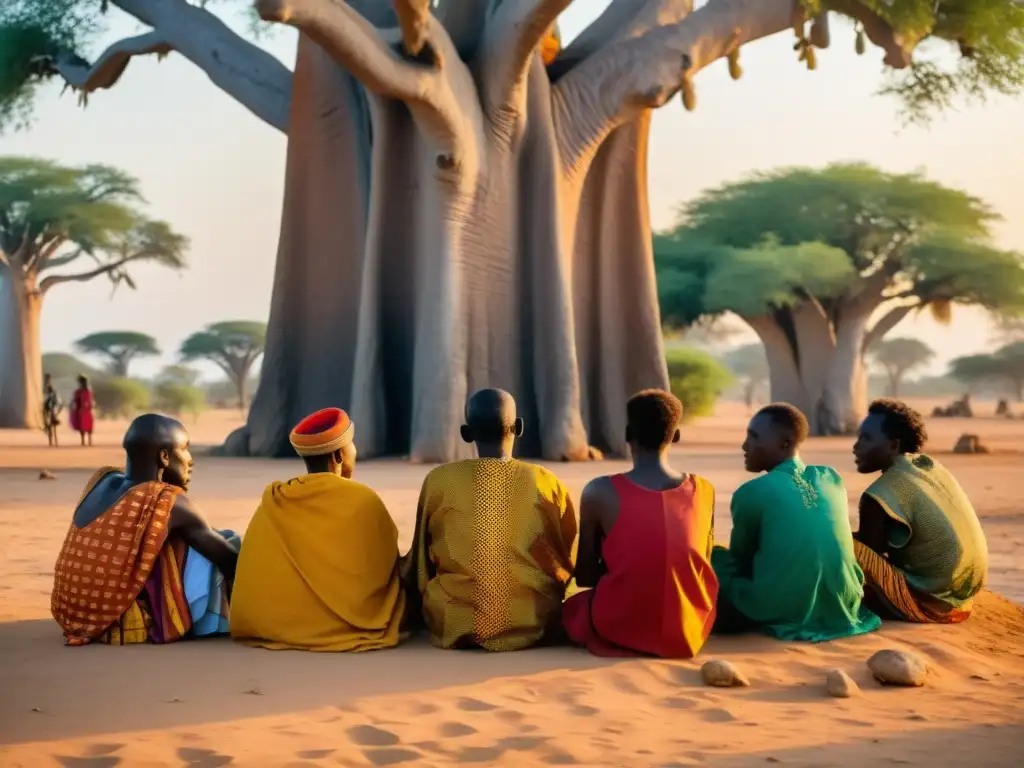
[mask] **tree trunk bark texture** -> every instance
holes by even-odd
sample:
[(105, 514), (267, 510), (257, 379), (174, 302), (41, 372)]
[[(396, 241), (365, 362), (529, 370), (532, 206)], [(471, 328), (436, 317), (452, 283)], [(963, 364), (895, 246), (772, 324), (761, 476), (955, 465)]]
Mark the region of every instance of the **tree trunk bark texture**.
[(368, 93), (319, 46), (302, 36), (293, 84), (284, 210), (265, 357), (246, 427), (229, 438), (223, 451), (234, 455), (287, 456), (290, 427), (311, 411), (328, 406), (347, 407), (355, 421), (361, 455), (406, 455), (417, 461), (447, 461), (472, 455), (458, 435), (467, 396), (481, 387), (501, 387), (513, 393), (528, 430), (517, 448), (522, 455), (558, 460), (586, 460), (592, 444), (617, 454), (625, 450), (625, 399), (640, 388), (668, 386), (656, 296), (646, 188), (648, 111), (613, 131), (580, 174), (566, 174), (552, 105), (551, 83), (538, 57), (528, 67), (522, 130), (475, 114), (475, 105), (464, 105), (470, 127), (458, 140), (459, 167), (450, 169), (451, 154), (419, 126), (413, 110), (403, 102)]
[(42, 301), (33, 284), (18, 275), (10, 268), (0, 267), (0, 326), (5, 329), (0, 335), (0, 428), (19, 428), (42, 429), (42, 408), (43, 404), (41, 358), (39, 334)]

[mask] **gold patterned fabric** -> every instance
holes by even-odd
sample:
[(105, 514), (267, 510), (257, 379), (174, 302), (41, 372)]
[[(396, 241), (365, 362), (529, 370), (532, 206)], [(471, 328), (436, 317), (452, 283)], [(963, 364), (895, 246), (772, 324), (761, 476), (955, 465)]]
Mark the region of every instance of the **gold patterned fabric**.
[[(103, 637), (112, 626), (125, 616), (129, 623), (120, 639), (124, 643), (152, 623), (152, 618), (133, 608), (158, 562), (167, 539), (170, 513), (180, 489), (158, 482), (147, 482), (132, 487), (112, 507), (86, 526), (79, 528), (72, 522), (55, 566), (54, 586), (51, 598), (51, 612), (62, 629), (68, 645), (83, 645)], [(82, 495), (83, 500), (100, 480), (118, 469), (105, 468), (94, 475)]]
[(549, 470), (516, 460), (476, 459), (439, 466), (427, 476), (421, 492), (414, 542), (410, 555), (408, 583), (422, 600), (422, 614), (434, 644), (444, 648), (481, 647), (494, 652), (525, 649), (541, 641), (548, 630), (559, 626), (562, 600), (573, 569), (572, 552), (577, 533), (577, 520), (568, 492)]

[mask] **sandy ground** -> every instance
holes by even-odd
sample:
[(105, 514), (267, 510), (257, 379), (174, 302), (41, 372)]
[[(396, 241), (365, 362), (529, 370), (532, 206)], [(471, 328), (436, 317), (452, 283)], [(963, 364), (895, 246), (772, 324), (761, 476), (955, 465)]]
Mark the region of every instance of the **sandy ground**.
[[(1024, 749), (1024, 613), (1012, 603), (987, 594), (972, 619), (959, 627), (886, 626), (879, 634), (820, 645), (786, 644), (759, 637), (711, 640), (698, 662), (599, 660), (575, 649), (548, 649), (503, 655), (437, 651), (420, 639), (390, 651), (361, 655), (321, 655), (251, 649), (220, 639), (168, 646), (64, 648), (48, 609), (53, 565), (78, 495), (91, 470), (102, 464), (119, 463), (123, 424), (103, 423), (93, 448), (48, 449), (39, 434), (0, 432), (0, 766), (164, 766), (606, 765), (610, 766), (906, 764), (996, 766), (1020, 764)], [(983, 418), (931, 421), (931, 451), (953, 469), (975, 503), (989, 537), (992, 588), (1019, 603), (1024, 600), (1024, 514), (1017, 483), (1024, 466), (1024, 422)], [(191, 494), (215, 525), (244, 531), (264, 484), (301, 472), (299, 461), (231, 460), (200, 456)], [(716, 416), (689, 427), (675, 460), (680, 468), (707, 476), (718, 488), (718, 536), (728, 540), (730, 494), (746, 478), (738, 450), (746, 417), (741, 408), (725, 404)], [(427, 467), (384, 461), (360, 463), (356, 478), (378, 489), (398, 523), (404, 547), (411, 536), (416, 497)], [(927, 658), (933, 670), (925, 689), (884, 689), (872, 681), (864, 663), (876, 649), (912, 648)], [(868, 479), (854, 473), (848, 439), (812, 440), (804, 452), (806, 460), (837, 466), (847, 480), (852, 510)], [(731, 659), (751, 677), (751, 688), (722, 690), (699, 685), (699, 662), (714, 657)], [(190, 426), (197, 447), (214, 445), (240, 420), (237, 414), (212, 412)], [(576, 496), (592, 474), (621, 470), (620, 462), (553, 466)], [(830, 699), (823, 690), (824, 673), (844, 668), (861, 684), (863, 695), (847, 700)], [(947, 455), (962, 432), (978, 433), (995, 452), (986, 456)], [(55, 471), (56, 481), (38, 480), (42, 466)]]

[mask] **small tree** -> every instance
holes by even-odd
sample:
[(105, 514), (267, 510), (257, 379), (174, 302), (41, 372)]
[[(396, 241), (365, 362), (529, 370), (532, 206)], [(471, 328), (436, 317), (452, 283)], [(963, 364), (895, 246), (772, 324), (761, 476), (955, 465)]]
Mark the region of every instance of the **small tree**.
[(191, 335), (181, 346), (180, 355), (182, 359), (188, 361), (209, 360), (220, 367), (235, 387), (239, 408), (244, 410), (248, 403), (248, 385), (252, 367), (263, 353), (266, 341), (266, 324), (253, 321), (227, 321), (210, 325), (204, 330)]
[(714, 357), (698, 349), (690, 348), (678, 348), (668, 352), (666, 356), (671, 390), (681, 401), (684, 407), (684, 421), (710, 414), (721, 392), (732, 384), (733, 378), (728, 369)]
[(105, 360), (110, 374), (119, 378), (127, 378), (130, 363), (136, 358), (158, 356), (160, 351), (155, 339), (147, 334), (129, 331), (108, 331), (91, 334), (75, 342), (76, 349), (84, 354), (97, 356)]
[(198, 387), (200, 380), (200, 373), (196, 370), (188, 366), (182, 365), (168, 365), (161, 370), (156, 380), (156, 384), (167, 383), (181, 384), (192, 387)]
[(748, 409), (752, 408), (757, 392), (769, 380), (769, 369), (764, 347), (762, 343), (752, 343), (731, 350), (724, 356), (724, 363), (733, 373), (743, 381), (744, 401)]
[(1014, 342), (1003, 347), (992, 354), (971, 355), (954, 359), (950, 365), (950, 376), (969, 385), (991, 385), (1001, 383), (1010, 387), (1013, 394), (1018, 402), (1024, 401), (1024, 342)]
[[(129, 267), (144, 261), (182, 270), (188, 239), (174, 232), (167, 223), (146, 218), (140, 211), (142, 200), (136, 180), (118, 169), (100, 165), (67, 167), (48, 160), (25, 157), (0, 157), (0, 427), (41, 427), (42, 401), (41, 349), (39, 339), (40, 317), (44, 299), (55, 286), (107, 277), (115, 287), (123, 283), (134, 289)], [(5, 37), (0, 23), (0, 70), (9, 51), (16, 53), (18, 38)], [(0, 93), (0, 120), (5, 109)]]
[(99, 380), (93, 386), (94, 401), (99, 416), (103, 418), (129, 418), (149, 407), (151, 399), (150, 390), (141, 382), (129, 379), (112, 377)]
[(899, 337), (891, 339), (883, 339), (876, 342), (868, 349), (868, 353), (877, 365), (884, 370), (888, 378), (887, 396), (898, 397), (902, 381), (909, 372), (927, 365), (935, 357), (935, 352), (926, 343), (914, 338)]

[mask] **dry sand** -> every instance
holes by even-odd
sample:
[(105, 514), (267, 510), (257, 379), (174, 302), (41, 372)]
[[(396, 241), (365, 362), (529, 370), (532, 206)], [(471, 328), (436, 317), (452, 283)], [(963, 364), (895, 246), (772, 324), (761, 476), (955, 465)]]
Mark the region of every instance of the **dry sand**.
[[(957, 628), (889, 625), (874, 635), (819, 645), (785, 644), (759, 636), (712, 640), (697, 662), (599, 660), (569, 647), (502, 655), (437, 651), (420, 639), (393, 650), (361, 655), (323, 655), (250, 649), (220, 638), (168, 646), (65, 648), (49, 612), (52, 566), (83, 483), (97, 465), (120, 462), (121, 424), (101, 424), (94, 448), (47, 449), (38, 434), (0, 433), (0, 766), (163, 766), (606, 765), (610, 766), (907, 764), (997, 766), (1021, 765), (1024, 752), (1024, 615), (1017, 604), (986, 594), (972, 619)], [(1024, 512), (1017, 485), (1024, 466), (1024, 422), (982, 419), (932, 421), (932, 451), (953, 469), (974, 501), (990, 539), (992, 588), (1020, 603), (1024, 598)], [(299, 461), (230, 460), (200, 457), (191, 495), (216, 525), (244, 530), (265, 482), (299, 473)], [(727, 541), (729, 495), (745, 478), (738, 450), (745, 418), (741, 408), (723, 404), (718, 415), (689, 428), (675, 459), (680, 468), (707, 476), (718, 488), (718, 538)], [(379, 490), (397, 522), (405, 546), (411, 536), (416, 497), (426, 467), (386, 461), (361, 463), (356, 477)], [(933, 667), (925, 689), (884, 689), (871, 680), (864, 661), (881, 648), (913, 648)], [(848, 439), (811, 440), (804, 458), (838, 467), (847, 479), (852, 508), (869, 480), (854, 473)], [(750, 689), (707, 689), (699, 682), (699, 662), (727, 657), (749, 675)], [(214, 413), (191, 426), (196, 444), (215, 445), (239, 419), (236, 414)], [(863, 688), (862, 696), (838, 701), (825, 694), (825, 672), (844, 668)], [(592, 473), (619, 471), (621, 463), (554, 466), (576, 496)], [(945, 456), (960, 432), (978, 432), (997, 453), (986, 456)], [(42, 467), (55, 471), (56, 481), (38, 480)]]

